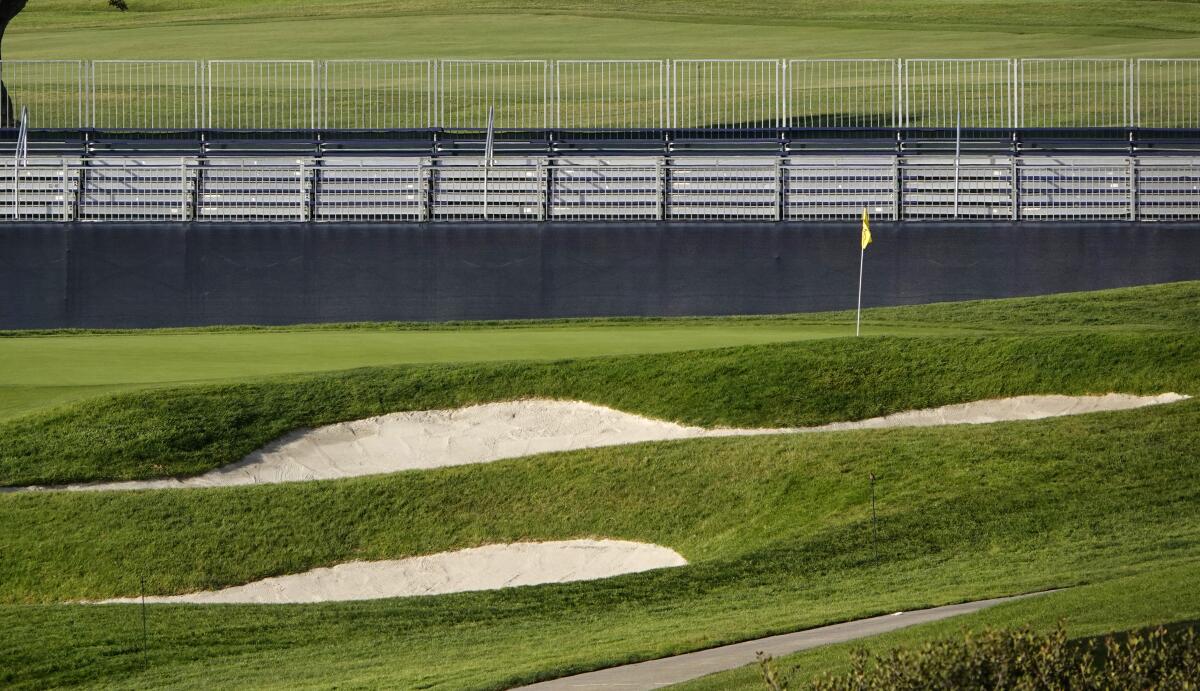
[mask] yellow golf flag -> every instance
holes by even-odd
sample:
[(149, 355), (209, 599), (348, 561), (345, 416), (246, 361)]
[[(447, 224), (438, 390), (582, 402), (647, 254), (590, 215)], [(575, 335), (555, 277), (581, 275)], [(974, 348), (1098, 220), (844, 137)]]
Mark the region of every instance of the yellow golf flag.
[(866, 208), (864, 207), (862, 214), (861, 245), (862, 250), (865, 250), (868, 245), (872, 243), (872, 237), (869, 224), (869, 216)]

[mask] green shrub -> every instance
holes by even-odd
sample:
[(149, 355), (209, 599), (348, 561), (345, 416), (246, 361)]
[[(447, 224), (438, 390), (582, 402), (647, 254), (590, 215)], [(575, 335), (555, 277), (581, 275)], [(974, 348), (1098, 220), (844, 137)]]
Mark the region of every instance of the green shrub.
[[(1065, 689), (1107, 691), (1132, 689), (1185, 691), (1200, 689), (1200, 647), (1193, 629), (1171, 635), (1165, 628), (1106, 637), (1103, 641), (1069, 641), (1062, 625), (1046, 635), (1027, 629), (987, 629), (978, 634), (966, 632), (961, 639), (943, 639), (915, 649), (898, 648), (884, 655), (872, 655), (862, 649), (854, 651), (850, 673), (816, 679), (798, 687), (818, 691), (863, 691), (869, 689), (885, 689), (898, 691), (980, 689), (1032, 691)], [(760, 654), (759, 663), (766, 686), (774, 691), (787, 691), (790, 681), (779, 673), (769, 657)]]

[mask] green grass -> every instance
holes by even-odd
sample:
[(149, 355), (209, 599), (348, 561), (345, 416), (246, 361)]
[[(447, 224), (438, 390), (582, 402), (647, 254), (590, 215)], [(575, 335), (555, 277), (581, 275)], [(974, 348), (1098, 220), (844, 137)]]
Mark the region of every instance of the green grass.
[(1193, 57), (1200, 42), (1200, 10), (1194, 2), (1127, 0), (1037, 2), (1033, 0), (879, 0), (856, 3), (814, 0), (797, 3), (778, 0), (749, 4), (720, 0), (588, 3), (580, 0), (459, 0), (450, 3), (427, 0), (350, 0), (346, 2), (235, 0), (199, 1), (139, 0), (123, 15), (94, 0), (39, 0), (17, 17), (6, 37), (6, 58), (199, 58), (534, 57), (561, 58), (719, 57), (957, 57), (1132, 56)]
[[(272, 375), (308, 373), (384, 365), (559, 359), (595, 356), (652, 353), (840, 337), (852, 333), (853, 313), (838, 312), (770, 317), (609, 319), (437, 324), (392, 323), (283, 327), (248, 327), (122, 331), (0, 332), (0, 421), (84, 399), (138, 389), (252, 379)], [(865, 310), (864, 334), (871, 336), (938, 336), (1037, 330), (1118, 329), (1163, 330), (1200, 328), (1200, 281), (1090, 293)]]
[(368, 368), (348, 372), (264, 380), (254, 383), (157, 389), (113, 396), (0, 423), (0, 486), (190, 475), (235, 461), (287, 431), (396, 411), (446, 408), (488, 401), (536, 397), (585, 400), (651, 416), (702, 425), (757, 426), (810, 425), (1003, 396), (1038, 393), (1163, 392), (1200, 393), (1200, 335), (1180, 333), (1141, 335), (1105, 333), (1084, 335), (848, 339), (551, 363)]
[[(1066, 616), (1073, 636), (1196, 617), (1195, 570), (1200, 561), (1200, 400), (1159, 407), (1022, 423), (653, 443), (547, 455), (480, 465), (324, 482), (181, 491), (0, 494), (0, 631), (0, 685), (15, 687), (288, 687), (491, 688), (892, 611), (1056, 587), (1081, 587), (941, 625), (899, 632), (877, 644), (920, 640), (965, 624), (1031, 622), (1040, 628)], [(289, 429), (378, 413), (534, 395), (580, 398), (654, 416), (700, 424), (767, 425), (807, 424), (1017, 393), (1200, 392), (1199, 283), (1185, 283), (1097, 293), (873, 310), (870, 323), (927, 334), (813, 340), (567, 360), (416, 364), (263, 376), (246, 383), (171, 385), (97, 397), (0, 423), (0, 484), (189, 474), (232, 460)], [(653, 542), (681, 551), (689, 566), (593, 582), (445, 596), (299, 606), (152, 606), (149, 610), (150, 649), (143, 656), (138, 608), (60, 603), (139, 593), (168, 594), (216, 588), (350, 560), (396, 558), (498, 542), (607, 537)], [(8, 336), (0, 345), (146, 338), (143, 365), (155, 378), (174, 371), (154, 354), (172, 339), (243, 337), (510, 336), (556, 330), (682, 327), (845, 327), (845, 312), (791, 318), (574, 322), (477, 326), (349, 325), (299, 330), (279, 328)], [(879, 474), (880, 555), (872, 559), (868, 473)], [(808, 673), (845, 664), (833, 649), (796, 660)], [(86, 366), (61, 379), (68, 387), (90, 373)], [(745, 669), (728, 678), (731, 685), (754, 683)]]
[[(336, 370), (379, 365), (557, 359), (620, 354), (649, 353), (846, 336), (852, 324), (807, 324), (776, 320), (716, 321), (609, 322), (483, 327), (470, 326), (437, 328), (273, 329), (178, 331), (102, 334), (70, 334), (0, 339), (0, 420), (101, 393), (167, 385), (242, 380), (270, 375)], [(868, 327), (868, 333), (913, 335), (955, 332), (953, 328)]]
[[(1108, 579), (1195, 563), (1200, 540), (1200, 476), (1193, 458), (1200, 403), (1187, 402), (1158, 409), (989, 426), (658, 443), (571, 453), (484, 465), (333, 482), (192, 491), (2, 496), (0, 506), (6, 558), (0, 566), (0, 592), (10, 604), (136, 594), (142, 574), (151, 593), (170, 593), (226, 585), (351, 559), (400, 557), (493, 542), (597, 535), (649, 541), (675, 547), (691, 561), (688, 567), (594, 582), (503, 592), (315, 606), (153, 607), (151, 665), (141, 670), (135, 608), (22, 605), (0, 607), (0, 621), (17, 645), (0, 653), (8, 684), (287, 686), (304, 685), (482, 688), (887, 611)], [(872, 562), (866, 474), (880, 474), (880, 560)]]

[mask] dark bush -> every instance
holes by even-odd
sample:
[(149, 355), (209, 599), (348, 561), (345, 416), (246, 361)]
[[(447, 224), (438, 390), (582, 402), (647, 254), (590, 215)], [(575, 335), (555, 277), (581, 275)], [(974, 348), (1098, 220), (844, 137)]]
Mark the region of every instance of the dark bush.
[[(862, 649), (854, 651), (851, 671), (841, 675), (830, 675), (794, 687), (819, 691), (857, 691), (884, 689), (896, 691), (982, 689), (1029, 691), (1068, 689), (1116, 691), (1130, 689), (1166, 691), (1200, 690), (1200, 647), (1193, 629), (1171, 634), (1162, 626), (1152, 631), (1109, 636), (1103, 640), (1069, 641), (1062, 625), (1046, 635), (1027, 629), (988, 629), (979, 634), (967, 632), (960, 638), (940, 640), (914, 649), (900, 648), (883, 655), (872, 655)], [(766, 686), (774, 691), (787, 691), (789, 684), (768, 656), (760, 656), (760, 665)]]

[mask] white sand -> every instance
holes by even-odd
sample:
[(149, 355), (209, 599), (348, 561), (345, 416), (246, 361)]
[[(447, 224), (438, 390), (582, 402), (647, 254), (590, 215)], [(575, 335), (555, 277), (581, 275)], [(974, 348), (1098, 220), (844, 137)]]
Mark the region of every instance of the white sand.
[[(351, 562), (301, 573), (270, 578), (217, 591), (199, 592), (173, 596), (146, 597), (147, 603), (240, 603), (273, 604), (355, 600), (440, 594), (605, 578), (655, 569), (687, 565), (686, 560), (673, 550), (656, 545), (616, 540), (572, 540), (555, 542), (502, 544), (397, 560), (370, 562)], [(104, 603), (140, 603), (140, 598), (119, 598)]]
[(541, 453), (674, 439), (984, 423), (1025, 420), (1125, 409), (1171, 403), (1188, 397), (1167, 392), (1156, 396), (1113, 394), (1098, 396), (1026, 396), (982, 401), (900, 413), (884, 417), (805, 428), (755, 429), (706, 429), (647, 418), (583, 402), (544, 400), (524, 400), (485, 404), (456, 409), (397, 413), (293, 432), (238, 462), (192, 478), (82, 484), (47, 489), (88, 490), (120, 490), (227, 486), (331, 479), (495, 461)]

